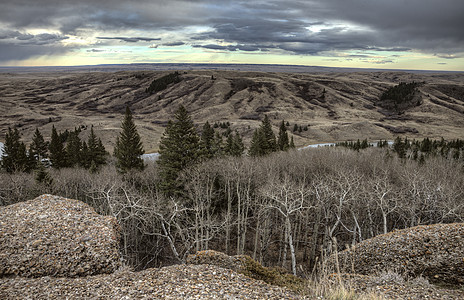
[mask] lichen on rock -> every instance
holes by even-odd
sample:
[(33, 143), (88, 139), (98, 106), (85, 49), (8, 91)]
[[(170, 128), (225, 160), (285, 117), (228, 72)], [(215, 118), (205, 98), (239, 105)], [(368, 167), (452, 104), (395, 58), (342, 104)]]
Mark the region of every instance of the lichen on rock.
[(0, 277), (14, 275), (26, 277), (58, 276), (73, 277), (111, 273), (121, 267), (121, 260), (119, 249), (120, 230), (115, 218), (103, 216), (96, 213), (93, 208), (80, 201), (49, 195), (43, 195), (35, 199), (0, 208)]
[[(391, 270), (411, 277), (424, 276), (432, 282), (438, 282), (450, 284), (464, 284), (464, 223), (455, 223), (453, 224), (439, 224), (414, 227), (395, 231), (366, 240), (351, 248), (338, 253), (341, 272), (363, 274), (368, 275)], [(333, 256), (329, 260), (329, 265), (335, 265), (335, 260)]]

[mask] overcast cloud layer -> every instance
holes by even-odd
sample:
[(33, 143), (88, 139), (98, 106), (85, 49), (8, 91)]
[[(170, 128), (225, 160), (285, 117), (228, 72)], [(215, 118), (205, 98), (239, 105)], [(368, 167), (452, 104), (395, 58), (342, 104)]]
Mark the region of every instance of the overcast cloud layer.
[(358, 58), (380, 52), (405, 52), (431, 54), (444, 59), (460, 58), (464, 51), (464, 0), (327, 0), (300, 1), (290, 0), (252, 1), (202, 0), (194, 1), (164, 0), (98, 0), (3, 0), (0, 12), (0, 64), (12, 60), (21, 60), (36, 56), (53, 55), (106, 46), (142, 46), (152, 50), (161, 47), (180, 47), (207, 51), (271, 53), (278, 54), (341, 56), (358, 55)]

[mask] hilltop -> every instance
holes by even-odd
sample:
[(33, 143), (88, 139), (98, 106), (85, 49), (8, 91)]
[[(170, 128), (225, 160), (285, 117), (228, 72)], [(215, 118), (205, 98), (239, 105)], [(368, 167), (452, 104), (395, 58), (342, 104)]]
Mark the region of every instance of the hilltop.
[[(356, 72), (326, 72), (302, 73), (202, 70), (179, 71), (179, 81), (169, 83), (165, 89), (150, 94), (147, 89), (153, 81), (175, 71), (115, 71), (97, 72), (98, 68), (93, 71), (67, 71), (0, 73), (0, 97), (1, 105), (0, 136), (4, 136), (9, 126), (17, 126), (23, 134), (23, 140), (29, 141), (37, 126), (46, 137), (50, 135), (52, 124), (60, 130), (71, 130), (78, 125), (85, 128), (93, 124), (96, 132), (101, 137), (107, 149), (112, 150), (126, 104), (130, 105), (147, 153), (156, 151), (160, 137), (166, 124), (180, 104), (185, 105), (199, 129), (205, 122), (230, 122), (232, 130), (238, 129), (247, 142), (265, 114), (269, 116), (277, 133), (280, 120), (288, 121), (290, 133), (295, 125), (307, 127), (308, 131), (294, 132), (296, 146), (322, 142), (333, 142), (351, 139), (391, 139), (397, 135), (405, 135), (414, 138), (463, 138), (464, 114), (464, 73)], [(401, 82), (418, 82), (412, 102), (396, 108), (379, 100), (385, 91)]]

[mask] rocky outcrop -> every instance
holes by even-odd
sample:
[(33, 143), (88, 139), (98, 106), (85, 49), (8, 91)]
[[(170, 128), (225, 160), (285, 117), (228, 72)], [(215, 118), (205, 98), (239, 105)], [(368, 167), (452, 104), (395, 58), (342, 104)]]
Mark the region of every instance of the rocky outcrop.
[(73, 277), (107, 273), (112, 273), (122, 265), (119, 250), (119, 228), (115, 218), (102, 216), (98, 214), (89, 206), (83, 202), (50, 195), (43, 195), (35, 199), (0, 208), (0, 276), (16, 275), (24, 277), (40, 277), (44, 276)]
[(134, 272), (122, 266), (119, 251), (119, 227), (114, 218), (101, 216), (83, 202), (50, 195), (44, 195), (32, 200), (0, 208), (0, 299), (194, 299), (301, 299), (299, 295), (293, 291), (274, 286), (239, 273), (234, 266), (242, 266), (242, 260), (212, 251), (214, 257), (221, 257), (225, 268), (211, 264), (183, 264)]
[(303, 297), (286, 289), (271, 285), (259, 280), (255, 280), (231, 270), (209, 265), (186, 265), (182, 264), (167, 267), (147, 269), (139, 272), (133, 272), (126, 269), (110, 274), (71, 278), (58, 278), (52, 277), (30, 278), (19, 277), (15, 278), (0, 278), (0, 299), (81, 299), (200, 299), (273, 299), (277, 300), (286, 299), (303, 299)]
[[(363, 274), (373, 274), (391, 270), (403, 274), (414, 276), (423, 276), (434, 282), (441, 282), (453, 284), (464, 284), (464, 224), (460, 223), (453, 224), (438, 224), (426, 226), (421, 226), (395, 231), (372, 238), (338, 254), (341, 272)], [(335, 260), (333, 256), (328, 263), (334, 266)]]
[(232, 270), (254, 279), (261, 280), (270, 284), (288, 288), (295, 291), (303, 290), (304, 281), (299, 277), (291, 275), (284, 269), (275, 267), (271, 268), (265, 267), (247, 255), (243, 255), (229, 256), (221, 252), (210, 250), (206, 250), (204, 251), (200, 251), (187, 257), (186, 262), (188, 264), (201, 265), (206, 264)]

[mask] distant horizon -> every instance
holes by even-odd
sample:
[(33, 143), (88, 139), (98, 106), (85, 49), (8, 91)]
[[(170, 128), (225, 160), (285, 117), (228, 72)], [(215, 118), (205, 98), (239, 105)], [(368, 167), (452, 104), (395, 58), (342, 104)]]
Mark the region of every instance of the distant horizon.
[[(369, 72), (393, 72), (397, 71), (401, 72), (448, 73), (463, 73), (464, 71), (423, 69), (400, 69), (365, 67), (346, 67), (307, 65), (289, 64), (267, 63), (186, 63), (179, 62), (171, 63), (168, 62), (164, 63), (119, 63), (76, 65), (52, 65), (30, 66), (0, 66), (0, 71), (19, 69), (23, 70), (30, 69), (59, 69), (64, 71), (68, 69), (70, 70), (74, 69), (99, 68), (103, 69), (113, 67), (122, 67), (123, 71), (151, 71), (164, 71), (173, 70), (172, 67), (179, 66), (185, 66), (191, 69), (198, 70), (213, 70), (217, 68), (225, 71), (229, 70), (234, 71), (239, 71), (241, 67), (264, 67), (273, 70), (254, 70), (258, 72), (319, 72), (329, 71), (350, 72), (362, 71)], [(292, 68), (298, 70), (279, 70), (277, 69)], [(119, 68), (114, 68), (105, 71), (117, 71)], [(251, 68), (243, 71), (254, 71)], [(166, 65), (166, 68), (161, 67)], [(204, 66), (207, 68), (200, 68)], [(178, 70), (185, 70), (180, 68)]]

